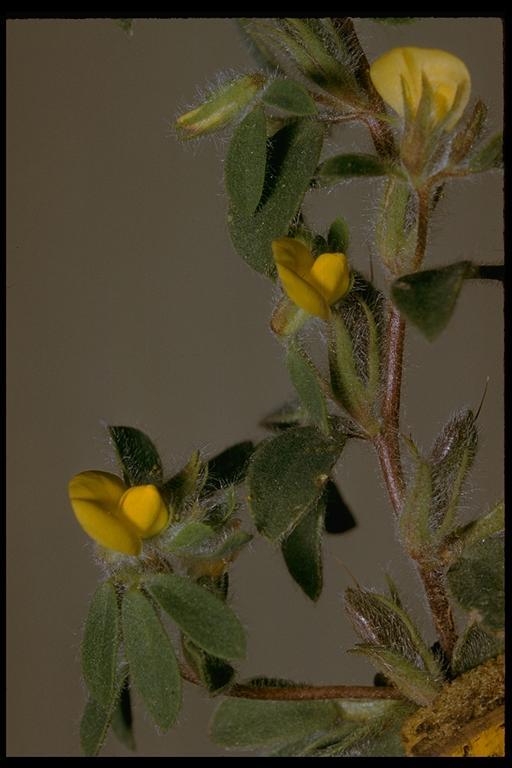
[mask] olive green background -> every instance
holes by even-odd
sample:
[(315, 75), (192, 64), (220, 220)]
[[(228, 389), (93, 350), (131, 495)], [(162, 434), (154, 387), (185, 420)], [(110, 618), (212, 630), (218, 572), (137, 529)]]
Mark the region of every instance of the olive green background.
[[(8, 318), (8, 755), (79, 755), (78, 725), (85, 696), (79, 668), (80, 636), (88, 602), (101, 573), (92, 546), (75, 521), (67, 496), (67, 482), (74, 473), (93, 468), (115, 471), (105, 436), (105, 423), (137, 425), (155, 439), (169, 472), (180, 467), (196, 447), (209, 456), (236, 441), (263, 435), (256, 423), (291, 394), (280, 347), (267, 327), (277, 290), (243, 263), (231, 247), (226, 229), (222, 169), (227, 137), (221, 136), (184, 146), (174, 138), (171, 126), (176, 115), (193, 105), (218, 74), (252, 70), (253, 66), (231, 19), (138, 20), (131, 39), (109, 20), (11, 20), (7, 22)], [(375, 457), (368, 446), (351, 443), (341, 459), (337, 477), (359, 524), (350, 534), (325, 538), (325, 590), (317, 605), (308, 602), (287, 574), (278, 551), (258, 539), (233, 567), (233, 604), (247, 628), (250, 648), (240, 676), (263, 674), (321, 683), (370, 683), (374, 674), (366, 662), (343, 653), (356, 639), (341, 609), (342, 592), (353, 580), (383, 590), (385, 569), (393, 575), (430, 640), (433, 635), (418, 579), (400, 552)], [(451, 325), (433, 345), (411, 330), (407, 339), (402, 428), (427, 449), (445, 420), (460, 406), (477, 406), (489, 375), (488, 395), (480, 417), (481, 448), (463, 507), (466, 516), (482, 511), (503, 494), (502, 294), (497, 283), (466, 284)], [(394, 28), (363, 19), (356, 23), (370, 60), (396, 44), (448, 49), (465, 60), (472, 76), (473, 94), (489, 104), (489, 131), (499, 130), (502, 117), (502, 33), (500, 19), (429, 19)], [(502, 178), (497, 172), (450, 184), (434, 221), (426, 264), (439, 265), (467, 258), (495, 264), (503, 259)], [(352, 228), (351, 261), (367, 272), (380, 181), (358, 180), (308, 198), (307, 209), (320, 230), (342, 213)], [(140, 755), (214, 756), (222, 753), (207, 738), (207, 724), (215, 703), (187, 684), (178, 727), (160, 735), (138, 706), (136, 732)], [(338, 129), (335, 139), (346, 151), (372, 149), (363, 128)], [(110, 736), (105, 755), (128, 755)]]

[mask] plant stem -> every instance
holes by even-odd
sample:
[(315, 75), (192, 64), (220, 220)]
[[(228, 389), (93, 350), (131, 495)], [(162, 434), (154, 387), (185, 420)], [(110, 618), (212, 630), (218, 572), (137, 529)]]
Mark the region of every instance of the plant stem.
[[(330, 700), (335, 699), (400, 700), (404, 697), (396, 688), (389, 686), (335, 686), (295, 685), (287, 687), (255, 686), (236, 684), (222, 693), (226, 696), (238, 698), (281, 701)], [(201, 685), (200, 681), (187, 669), (182, 666), (181, 671), (182, 677), (189, 682), (196, 685)]]
[(429, 188), (425, 187), (417, 192), (418, 202), (418, 215), (416, 247), (413, 263), (413, 271), (418, 271), (423, 261), (426, 249), (428, 232), (430, 199)]
[(438, 563), (432, 563), (428, 559), (424, 560), (418, 558), (417, 562), (419, 574), (423, 582), (434, 624), (440, 644), (448, 659), (451, 660), (453, 650), (457, 640), (457, 635), (453, 615), (447, 593), (446, 585), (445, 568)]

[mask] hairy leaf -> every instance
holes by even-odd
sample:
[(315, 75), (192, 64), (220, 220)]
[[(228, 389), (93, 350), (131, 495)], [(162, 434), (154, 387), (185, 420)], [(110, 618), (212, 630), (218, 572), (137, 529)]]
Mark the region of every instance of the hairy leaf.
[(284, 79), (275, 79), (267, 88), (263, 94), (262, 101), (268, 106), (275, 107), (288, 113), (300, 116), (314, 115), (318, 111), (315, 102), (304, 87), (299, 83), (292, 80)]
[(225, 164), (225, 178), (226, 188), (231, 202), (242, 214), (249, 215), (254, 213), (262, 194), (265, 176), (266, 158), (266, 126), (264, 110), (258, 106), (248, 114), (234, 131), (229, 147)]
[(119, 698), (112, 714), (111, 727), (117, 738), (125, 747), (134, 752), (136, 747), (133, 729), (133, 718), (129, 680), (129, 676), (126, 676)]
[(213, 694), (219, 693), (233, 683), (235, 675), (235, 670), (230, 664), (223, 660), (206, 653), (203, 649), (198, 646), (189, 638), (183, 635), (182, 638), (182, 644), (185, 656), (192, 668), (208, 691)]
[(308, 512), (282, 544), (282, 552), (289, 572), (292, 577), (310, 599), (316, 601), (321, 593), (323, 581), (322, 572), (322, 560), (321, 541), (325, 511), (325, 503), (322, 496), (314, 508)]
[(327, 159), (318, 168), (315, 179), (320, 186), (330, 186), (353, 177), (364, 176), (380, 176), (389, 174), (392, 170), (390, 164), (376, 155), (366, 154), (340, 154)]
[(288, 345), (286, 361), (291, 380), (298, 394), (304, 409), (315, 426), (325, 435), (329, 436), (329, 426), (327, 404), (325, 395), (321, 385), (320, 374), (306, 352), (298, 343), (291, 341)]
[(120, 626), (116, 594), (114, 586), (108, 580), (98, 588), (91, 602), (85, 626), (82, 647), (82, 666), (84, 678), (92, 698), (103, 707), (108, 707), (112, 699), (115, 684), (117, 657), (120, 638)]
[(327, 240), (330, 251), (342, 253), (346, 254), (348, 250), (350, 239), (350, 234), (348, 226), (346, 222), (343, 218), (339, 217), (333, 221), (329, 229)]
[(251, 441), (243, 441), (232, 446), (226, 449), (208, 461), (208, 472), (207, 489), (213, 488), (217, 489), (225, 486), (242, 482), (245, 478), (249, 460), (254, 450), (254, 443)]
[(455, 676), (462, 674), (467, 671), (502, 653), (504, 649), (504, 639), (496, 636), (488, 632), (482, 625), (477, 622), (473, 621), (466, 628), (464, 632), (459, 638), (454, 648), (452, 660), (452, 671)]
[(135, 428), (123, 426), (109, 426), (109, 432), (118, 456), (125, 481), (129, 485), (160, 484), (163, 478), (163, 473), (161, 461), (155, 446), (147, 435)]

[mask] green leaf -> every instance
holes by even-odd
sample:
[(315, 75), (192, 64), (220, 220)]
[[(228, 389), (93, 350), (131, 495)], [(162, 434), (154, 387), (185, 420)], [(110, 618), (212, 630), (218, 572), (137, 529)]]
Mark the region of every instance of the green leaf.
[(343, 218), (339, 217), (334, 220), (329, 229), (327, 240), (328, 242), (328, 247), (331, 252), (342, 253), (346, 254), (348, 250), (350, 239), (350, 234), (347, 222)]
[(214, 535), (213, 528), (199, 521), (191, 521), (181, 525), (172, 527), (169, 532), (172, 537), (165, 544), (165, 550), (178, 554), (192, 554)]
[(432, 449), (429, 459), (431, 467), (432, 489), (432, 507), (430, 523), (432, 529), (436, 531), (436, 535), (439, 540), (450, 532), (454, 524), (459, 503), (465, 479), (473, 464), (477, 449), (478, 441), (478, 433), (476, 428), (475, 417), (472, 411), (467, 408), (452, 417), (445, 426), (437, 438)]
[(112, 716), (111, 725), (112, 729), (120, 743), (128, 749), (132, 751), (136, 751), (136, 745), (133, 730), (133, 719), (129, 681), (129, 677), (126, 676), (120, 695), (113, 712)]
[(381, 207), (376, 224), (376, 243), (379, 254), (383, 262), (392, 273), (396, 274), (404, 271), (404, 264), (408, 264), (413, 256), (416, 240), (416, 228), (413, 224), (415, 218), (409, 214), (413, 193), (409, 185), (396, 177), (390, 177), (385, 186)]
[(221, 129), (237, 117), (245, 108), (249, 106), (258, 93), (265, 85), (266, 77), (260, 73), (253, 73), (233, 80), (221, 86), (202, 104), (178, 118), (175, 125), (178, 137), (183, 140), (193, 139)]
[(228, 150), (225, 163), (225, 184), (231, 202), (242, 214), (249, 215), (255, 211), (262, 194), (265, 176), (266, 156), (266, 124), (264, 111), (260, 106), (250, 112), (235, 129)]
[(223, 451), (208, 462), (208, 474), (207, 489), (213, 488), (217, 489), (228, 485), (241, 483), (245, 478), (248, 466), (249, 459), (254, 451), (254, 443), (251, 441), (243, 441), (232, 446)]
[(330, 728), (337, 722), (338, 710), (333, 702), (288, 701), (266, 701), (235, 699), (225, 699), (214, 713), (210, 728), (211, 739), (216, 743), (226, 747), (251, 748), (261, 745), (279, 744), (295, 737), (301, 737)]
[(459, 638), (454, 648), (451, 667), (453, 675), (457, 676), (504, 652), (504, 640), (491, 634), (477, 622), (471, 622), (466, 628), (464, 632)]
[(366, 176), (380, 176), (392, 173), (393, 169), (390, 163), (375, 155), (359, 153), (361, 154), (340, 154), (327, 159), (318, 168), (315, 178), (317, 183), (321, 186), (331, 186), (342, 181), (355, 177)]
[(424, 668), (436, 679), (439, 674), (439, 667), (435, 659), (428, 649), (407, 613), (391, 598), (358, 588), (348, 588), (345, 592), (345, 607), (355, 629), (360, 635), (364, 641), (377, 647), (386, 648), (401, 656), (411, 664), (419, 668)]
[(471, 276), (473, 272), (473, 265), (467, 261), (462, 261), (443, 268), (421, 271), (401, 277), (392, 284), (391, 293), (394, 304), (405, 317), (409, 320), (431, 341), (435, 339), (446, 326), (454, 310), (464, 280)]
[(503, 167), (503, 138), (502, 133), (498, 133), (481, 149), (473, 155), (469, 162), (469, 170), (474, 173), (484, 172), (491, 169)]
[(262, 101), (268, 106), (275, 107), (286, 112), (300, 116), (312, 115), (317, 113), (317, 108), (315, 102), (304, 87), (300, 84), (292, 80), (284, 79), (275, 79), (267, 88), (263, 94)]
[(320, 374), (311, 360), (300, 344), (291, 340), (288, 345), (286, 361), (291, 380), (299, 396), (305, 411), (313, 423), (327, 437), (330, 433), (326, 398), (321, 385)]
[(131, 427), (121, 426), (108, 426), (109, 432), (118, 456), (125, 481), (128, 485), (161, 484), (163, 477), (162, 464), (156, 448), (148, 436), (139, 430)]
[(267, 152), (265, 184), (262, 197), (255, 213), (249, 216), (232, 203), (228, 215), (228, 223), (233, 244), (240, 255), (247, 261), (250, 266), (268, 276), (276, 274), (271, 247), (272, 240), (287, 234), (291, 222), (299, 209), (317, 165), (324, 137), (324, 129), (319, 123), (304, 119), (299, 119), (281, 129), (271, 138)]
[(258, 530), (270, 539), (274, 541), (290, 533), (306, 512), (318, 501), (331, 469), (337, 458), (339, 450), (334, 441), (328, 440), (315, 427), (295, 427), (259, 444), (250, 462), (248, 475), (249, 493), (249, 504)]
[(332, 534), (341, 534), (350, 530), (356, 526), (356, 522), (348, 506), (341, 493), (334, 482), (330, 480), (326, 484), (323, 496), (323, 500), (325, 507), (325, 518), (324, 523), (326, 532)]
[(400, 516), (400, 531), (402, 539), (407, 550), (412, 555), (419, 554), (424, 548), (428, 546), (431, 540), (430, 522), (432, 499), (432, 486), (431, 467), (421, 456), (417, 456), (414, 461), (414, 473), (406, 489), (404, 502)]
[(322, 574), (322, 560), (321, 541), (325, 508), (324, 498), (321, 498), (312, 510), (308, 512), (282, 544), (282, 552), (289, 572), (292, 577), (310, 599), (316, 601), (321, 594), (323, 581)]
[(91, 602), (85, 626), (82, 647), (82, 666), (84, 678), (92, 698), (103, 707), (108, 707), (112, 699), (115, 683), (117, 658), (120, 636), (119, 618), (116, 593), (113, 585), (107, 581), (98, 588)]
[(142, 698), (147, 709), (158, 726), (164, 730), (169, 729), (175, 722), (181, 706), (181, 678), (178, 663), (171, 643), (153, 606), (141, 592), (133, 590), (126, 593), (122, 605), (122, 622), (125, 650), (131, 677), (138, 692)]
[(121, 692), (125, 684), (126, 678), (126, 669), (122, 669), (118, 675), (115, 688), (113, 692), (110, 700), (106, 706), (101, 705), (92, 698), (88, 698), (80, 723), (80, 742), (82, 750), (85, 756), (89, 757), (93, 757), (97, 755), (101, 749), (105, 741), (115, 708), (118, 703)]
[(245, 632), (239, 620), (229, 607), (207, 590), (185, 577), (169, 574), (160, 574), (144, 578), (147, 589), (185, 634), (204, 650), (213, 655), (225, 659), (239, 659), (244, 657), (246, 651)]
[(461, 558), (451, 566), (448, 572), (448, 581), (451, 592), (456, 600), (465, 610), (478, 612), (482, 619), (482, 623), (491, 629), (501, 629), (504, 624), (504, 539), (502, 535), (496, 534), (481, 541), (477, 541), (464, 548)]
[(280, 432), (296, 426), (302, 422), (304, 415), (302, 408), (298, 402), (290, 402), (283, 405), (260, 421), (260, 426), (275, 432)]
[(206, 475), (205, 466), (201, 459), (199, 451), (195, 451), (183, 469), (171, 478), (165, 482), (162, 491), (164, 496), (168, 502), (178, 509), (181, 509), (187, 498), (200, 490), (204, 482)]
[(235, 670), (230, 664), (223, 660), (208, 654), (187, 637), (182, 635), (182, 643), (185, 656), (188, 662), (194, 671), (208, 691), (216, 694), (227, 688), (233, 682), (235, 675)]
[(500, 501), (485, 515), (477, 519), (472, 521), (457, 531), (457, 538), (461, 539), (464, 546), (468, 547), (482, 540), (504, 531), (505, 523), (505, 517), (504, 502)]
[(415, 666), (401, 655), (382, 646), (366, 645), (359, 645), (349, 650), (349, 652), (367, 656), (377, 669), (385, 674), (406, 697), (420, 706), (428, 706), (434, 699), (439, 692), (440, 688), (429, 673)]

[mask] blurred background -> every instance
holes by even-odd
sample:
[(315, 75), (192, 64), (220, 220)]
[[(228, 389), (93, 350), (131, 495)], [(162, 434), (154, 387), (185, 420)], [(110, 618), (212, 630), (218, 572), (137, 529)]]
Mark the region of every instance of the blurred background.
[[(222, 176), (226, 136), (181, 146), (171, 132), (174, 117), (194, 105), (217, 76), (254, 69), (232, 19), (138, 19), (131, 38), (110, 20), (23, 20), (7, 21), (7, 205), (8, 619), (7, 753), (12, 756), (78, 756), (79, 722), (85, 698), (79, 663), (81, 633), (87, 607), (100, 575), (91, 543), (76, 523), (66, 494), (69, 477), (86, 469), (116, 470), (106, 441), (105, 424), (128, 424), (144, 430), (155, 440), (169, 473), (181, 467), (196, 447), (207, 457), (240, 440), (262, 437), (258, 421), (292, 394), (280, 347), (267, 328), (276, 289), (244, 264), (229, 244)], [(341, 595), (353, 576), (363, 585), (385, 589), (385, 570), (393, 576), (428, 639), (434, 638), (419, 580), (401, 554), (376, 460), (369, 447), (353, 442), (345, 449), (336, 477), (359, 525), (348, 534), (324, 538), (325, 588), (317, 604), (310, 603), (288, 575), (279, 552), (258, 538), (233, 567), (233, 605), (248, 630), (249, 651), (239, 676), (268, 675), (319, 683), (371, 683), (374, 673), (367, 662), (344, 653), (357, 639), (342, 612)], [(488, 394), (479, 419), (481, 445), (462, 512), (466, 518), (485, 510), (503, 494), (503, 303), (499, 284), (467, 282), (451, 324), (434, 344), (410, 329), (407, 340), (402, 426), (426, 450), (454, 409), (478, 406), (488, 376)], [(370, 61), (396, 44), (443, 48), (464, 59), (472, 75), (472, 97), (481, 97), (489, 107), (488, 130), (499, 130), (502, 120), (502, 27), (499, 18), (433, 18), (393, 27), (364, 18), (355, 22)], [(466, 259), (495, 264), (503, 260), (502, 177), (496, 172), (450, 183), (434, 221), (426, 265), (435, 266)], [(368, 273), (374, 216), (380, 192), (380, 181), (356, 180), (308, 199), (306, 211), (321, 232), (340, 213), (351, 224), (351, 263)], [(162, 736), (138, 705), (135, 724), (139, 756), (211, 756), (225, 754), (208, 740), (207, 727), (215, 703), (187, 684), (179, 724)], [(371, 146), (363, 128), (340, 128), (325, 150), (368, 151)], [(109, 736), (104, 755), (129, 755)]]

